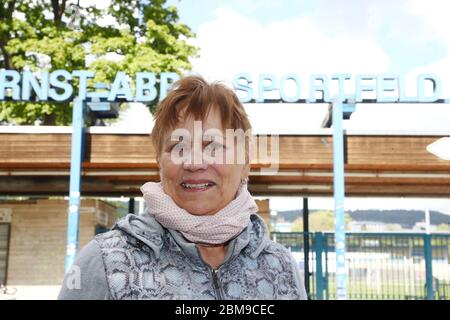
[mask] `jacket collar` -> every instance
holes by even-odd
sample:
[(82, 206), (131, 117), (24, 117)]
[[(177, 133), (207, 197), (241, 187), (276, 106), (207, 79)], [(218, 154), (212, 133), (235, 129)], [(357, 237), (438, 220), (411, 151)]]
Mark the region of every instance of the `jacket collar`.
[(151, 216), (148, 214), (139, 215), (129, 214), (123, 218), (118, 221), (112, 228), (112, 230), (118, 229), (126, 233), (129, 237), (132, 242), (136, 243), (140, 242), (152, 249), (156, 256), (159, 257), (161, 249), (163, 245), (164, 228)]
[[(160, 256), (160, 252), (164, 242), (163, 238), (168, 236), (170, 244), (171, 250), (178, 250), (183, 252), (190, 258), (198, 263), (202, 261), (200, 254), (195, 244), (185, 239), (180, 232), (171, 229), (167, 229), (157, 222), (153, 216), (146, 212), (142, 215), (136, 215), (130, 214), (117, 222), (112, 229), (120, 229), (136, 240), (141, 242), (151, 248), (157, 258)], [(269, 239), (269, 235), (267, 227), (263, 220), (256, 214), (250, 215), (250, 223), (240, 234), (230, 241), (224, 263), (242, 252), (252, 258), (256, 258), (266, 246)]]

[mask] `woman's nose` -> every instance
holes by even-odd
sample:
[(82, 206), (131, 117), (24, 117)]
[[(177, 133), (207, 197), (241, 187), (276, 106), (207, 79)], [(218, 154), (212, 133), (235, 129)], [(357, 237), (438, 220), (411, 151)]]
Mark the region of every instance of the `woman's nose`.
[(205, 160), (203, 156), (203, 150), (200, 148), (193, 148), (192, 147), (189, 158), (188, 156), (183, 163), (183, 168), (190, 171), (203, 170), (207, 168), (208, 164)]
[(191, 160), (193, 161), (187, 161), (183, 162), (183, 169), (191, 171), (203, 170), (207, 169), (208, 165), (209, 164), (202, 159), (201, 161), (197, 161), (197, 163), (194, 162), (192, 158)]

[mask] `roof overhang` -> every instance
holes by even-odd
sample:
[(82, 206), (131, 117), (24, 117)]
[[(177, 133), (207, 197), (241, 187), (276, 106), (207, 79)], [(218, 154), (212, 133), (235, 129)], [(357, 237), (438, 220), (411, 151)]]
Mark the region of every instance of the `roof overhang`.
[[(347, 130), (345, 138), (345, 179), (347, 196), (450, 197), (450, 161), (442, 160), (427, 151), (426, 147), (443, 136), (450, 136), (450, 132), (411, 132), (393, 131), (385, 132), (353, 131)], [(2, 126), (0, 130), (0, 194), (5, 196), (32, 195), (68, 195), (69, 186), (71, 127), (22, 127)], [(159, 180), (158, 169), (149, 131), (120, 131), (110, 128), (91, 128), (86, 133), (82, 177), (82, 196), (141, 196), (140, 186), (146, 182)], [(253, 195), (333, 196), (333, 143), (330, 129), (319, 129), (279, 136), (279, 162), (277, 170), (267, 170), (268, 166), (257, 159), (253, 161), (250, 175), (249, 188)], [(261, 137), (256, 134), (255, 138), (256, 144)]]

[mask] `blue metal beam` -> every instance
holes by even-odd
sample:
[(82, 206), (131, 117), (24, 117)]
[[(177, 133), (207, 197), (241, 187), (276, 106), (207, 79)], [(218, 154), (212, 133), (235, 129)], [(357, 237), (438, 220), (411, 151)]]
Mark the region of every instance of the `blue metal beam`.
[(343, 105), (341, 100), (334, 98), (332, 104), (333, 141), (333, 155), (334, 159), (333, 163), (334, 181), (335, 223), (335, 240), (336, 262), (336, 299), (341, 300), (346, 300), (346, 275), (345, 256), (346, 248), (345, 229), (344, 206), (345, 189), (344, 174), (344, 145), (343, 122)]
[(78, 227), (79, 221), (81, 181), (81, 167), (83, 155), (84, 119), (85, 102), (82, 99), (78, 98), (74, 100), (73, 106), (71, 156), (70, 179), (70, 191), (69, 198), (68, 221), (67, 242), (66, 253), (66, 273), (69, 271), (75, 259), (78, 247)]

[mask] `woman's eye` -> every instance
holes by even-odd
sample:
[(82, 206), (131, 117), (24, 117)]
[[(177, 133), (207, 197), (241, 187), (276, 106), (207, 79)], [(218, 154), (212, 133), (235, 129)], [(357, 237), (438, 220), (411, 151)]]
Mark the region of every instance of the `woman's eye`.
[(175, 147), (177, 147), (177, 149), (186, 149), (186, 144), (182, 142), (177, 142), (179, 143), (175, 143), (169, 146), (167, 149), (168, 152), (172, 152)]
[(211, 143), (212, 147), (217, 148), (215, 149), (220, 148), (224, 148), (226, 147), (222, 144), (218, 142), (215, 142)]
[(205, 149), (207, 150), (218, 151), (222, 149), (222, 150), (226, 147), (222, 144), (217, 142), (212, 142), (206, 146)]
[(169, 152), (171, 152), (173, 149), (177, 144), (173, 144), (169, 146), (168, 146), (166, 150)]

